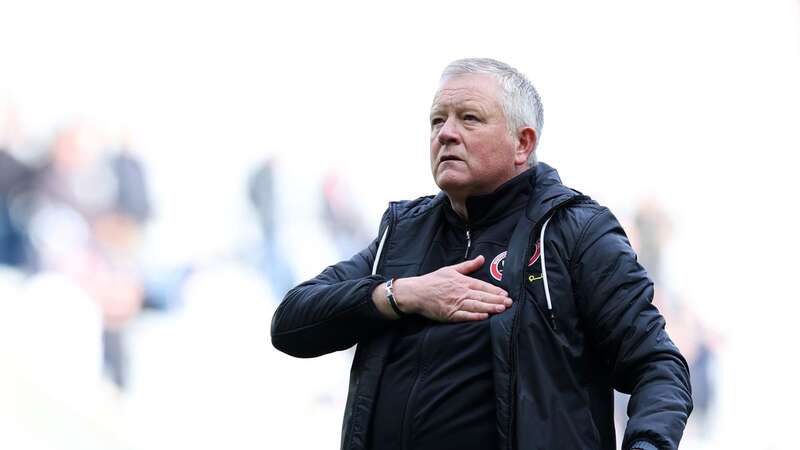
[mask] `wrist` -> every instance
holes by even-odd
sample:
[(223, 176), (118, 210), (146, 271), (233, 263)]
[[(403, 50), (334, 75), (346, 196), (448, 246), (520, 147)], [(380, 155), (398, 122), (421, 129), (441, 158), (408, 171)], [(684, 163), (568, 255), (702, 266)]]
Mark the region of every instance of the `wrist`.
[(409, 284), (413, 284), (413, 278), (398, 278), (394, 279), (393, 290), (395, 302), (400, 310), (405, 314), (413, 314), (417, 312), (412, 291)]
[(380, 314), (384, 319), (395, 320), (399, 318), (399, 317), (391, 307), (386, 296), (386, 282), (384, 281), (374, 287), (371, 295), (373, 303)]
[(400, 308), (394, 294), (394, 286), (395, 278), (390, 278), (385, 284), (385, 294), (388, 303), (390, 307), (397, 317), (399, 318), (408, 314)]

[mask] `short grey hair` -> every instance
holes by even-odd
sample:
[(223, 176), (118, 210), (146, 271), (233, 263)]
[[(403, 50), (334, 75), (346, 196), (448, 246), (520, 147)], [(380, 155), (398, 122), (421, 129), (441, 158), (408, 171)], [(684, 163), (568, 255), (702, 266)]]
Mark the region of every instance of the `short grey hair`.
[(466, 74), (484, 74), (494, 76), (503, 90), (504, 96), (501, 103), (507, 122), (509, 133), (516, 136), (517, 131), (524, 127), (530, 127), (536, 130), (536, 141), (528, 160), (530, 166), (536, 165), (538, 161), (536, 151), (541, 135), (543, 124), (543, 108), (540, 96), (532, 83), (521, 73), (507, 64), (490, 58), (466, 58), (451, 62), (444, 70), (441, 77), (442, 81), (449, 78)]

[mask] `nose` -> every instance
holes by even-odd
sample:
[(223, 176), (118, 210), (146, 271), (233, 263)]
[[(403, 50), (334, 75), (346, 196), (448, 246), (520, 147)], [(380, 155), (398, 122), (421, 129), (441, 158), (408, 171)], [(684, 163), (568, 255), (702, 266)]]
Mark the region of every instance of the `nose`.
[(437, 137), (440, 144), (444, 146), (453, 144), (457, 145), (461, 143), (460, 135), (457, 130), (455, 124), (455, 120), (448, 118), (439, 130)]

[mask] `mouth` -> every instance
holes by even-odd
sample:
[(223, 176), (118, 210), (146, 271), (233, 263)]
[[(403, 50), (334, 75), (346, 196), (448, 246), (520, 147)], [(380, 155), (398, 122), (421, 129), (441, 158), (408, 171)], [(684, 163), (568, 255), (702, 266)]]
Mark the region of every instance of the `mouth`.
[(440, 164), (444, 162), (451, 161), (463, 161), (462, 159), (452, 155), (445, 155), (441, 157), (440, 156), (439, 162)]

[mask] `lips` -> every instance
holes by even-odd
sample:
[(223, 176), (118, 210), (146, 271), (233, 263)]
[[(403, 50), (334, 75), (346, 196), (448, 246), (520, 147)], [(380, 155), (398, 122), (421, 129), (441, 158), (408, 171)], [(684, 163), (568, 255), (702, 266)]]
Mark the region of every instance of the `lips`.
[(440, 163), (448, 161), (463, 161), (462, 159), (457, 157), (453, 155), (445, 155), (441, 157), (439, 161)]

